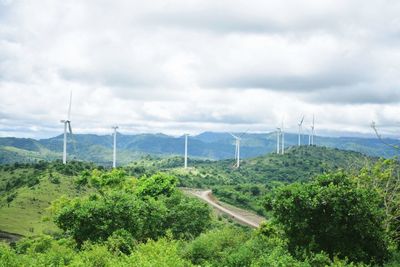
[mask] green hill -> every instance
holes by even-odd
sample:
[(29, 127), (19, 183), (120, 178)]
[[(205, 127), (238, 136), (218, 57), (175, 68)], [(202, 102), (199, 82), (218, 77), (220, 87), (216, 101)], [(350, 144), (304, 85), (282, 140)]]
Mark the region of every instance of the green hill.
[[(146, 134), (128, 135), (118, 134), (117, 146), (118, 150), (118, 165), (124, 165), (148, 155), (160, 157), (182, 156), (184, 148), (184, 138), (170, 136), (162, 134)], [(36, 162), (40, 160), (49, 160), (62, 159), (63, 134), (52, 138), (38, 140), (22, 138), (0, 138), (0, 164), (4, 164), (16, 162)], [(99, 165), (112, 166), (112, 148), (113, 143), (111, 135), (75, 134), (73, 141), (69, 137), (67, 147), (69, 159), (93, 162)], [(233, 158), (234, 153), (234, 139), (227, 133), (206, 132), (198, 135), (189, 137), (189, 154), (191, 158), (217, 160)], [(391, 157), (398, 155), (399, 151), (384, 144), (379, 140), (375, 138), (335, 137), (328, 137), (316, 136), (315, 141), (317, 145), (359, 152), (370, 156)], [(257, 134), (249, 133), (242, 137), (241, 148), (241, 155), (242, 159), (252, 158), (274, 152), (276, 148), (276, 137), (274, 133)], [(297, 145), (297, 134), (285, 133), (285, 146), (289, 148)], [(387, 139), (386, 143), (398, 144), (398, 140)], [(302, 144), (308, 143), (308, 136), (303, 135)]]
[[(316, 175), (336, 169), (357, 170), (373, 159), (356, 152), (320, 147), (295, 147), (288, 150), (285, 155), (268, 154), (263, 156), (243, 160), (239, 169), (232, 168), (233, 160), (214, 161), (193, 159), (189, 160), (190, 169), (182, 169), (183, 161), (182, 157), (152, 157), (148, 156), (134, 162), (123, 168), (132, 176), (139, 177), (162, 171), (176, 175), (180, 181), (179, 186), (211, 188), (218, 197), (225, 201), (245, 208), (254, 210), (261, 214), (265, 215), (260, 203), (264, 194), (277, 183), (289, 183), (295, 181), (305, 181)], [(89, 170), (96, 167), (92, 164), (81, 162), (70, 162), (66, 166), (57, 161), (24, 164), (18, 163), (0, 166), (0, 230), (25, 235), (33, 235), (57, 230), (52, 223), (41, 221), (46, 215), (46, 209), (52, 201), (63, 195), (74, 196), (84, 193), (74, 187), (73, 180), (84, 170)]]
[(49, 207), (50, 203), (63, 195), (72, 197), (86, 192), (76, 189), (73, 183), (74, 176), (86, 169), (93, 169), (94, 165), (78, 162), (73, 162), (65, 166), (58, 162), (49, 163), (47, 162), (41, 162), (32, 164), (22, 164), (4, 165), (0, 167), (0, 230), (2, 231), (24, 235), (34, 235), (53, 232), (57, 229), (54, 224), (48, 221), (44, 223), (43, 219), (47, 214), (46, 208)]
[[(342, 169), (349, 171), (357, 171), (363, 167), (377, 160), (357, 152), (321, 147), (308, 147), (304, 146), (290, 148), (284, 155), (270, 154), (250, 159), (243, 160), (239, 169), (233, 168), (233, 160), (227, 160), (211, 162), (209, 161), (195, 161), (189, 162), (193, 167), (186, 171), (179, 168), (172, 169), (172, 172), (180, 178), (181, 185), (185, 187), (203, 187), (212, 188), (215, 195), (225, 202), (253, 210), (262, 215), (266, 215), (261, 204), (263, 195), (277, 184), (286, 183), (291, 183), (297, 181), (306, 181), (318, 175), (325, 173)], [(182, 159), (177, 158), (174, 162), (182, 162)], [(168, 162), (165, 160), (159, 163)]]
[(183, 158), (179, 157), (161, 158), (148, 156), (133, 162), (125, 167), (130, 172), (135, 175), (149, 174), (158, 170), (170, 171), (173, 172), (181, 178), (181, 185), (189, 187), (200, 187), (218, 185), (235, 185), (245, 183), (251, 183), (268, 184), (274, 181), (285, 182), (301, 181), (322, 173), (334, 170), (343, 169), (358, 169), (374, 159), (358, 152), (349, 151), (326, 147), (306, 146), (289, 148), (284, 155), (279, 155), (272, 153), (253, 158), (241, 160), (241, 165), (239, 169), (233, 167), (234, 159), (214, 161), (210, 160), (189, 159), (188, 164), (188, 170), (182, 170)]

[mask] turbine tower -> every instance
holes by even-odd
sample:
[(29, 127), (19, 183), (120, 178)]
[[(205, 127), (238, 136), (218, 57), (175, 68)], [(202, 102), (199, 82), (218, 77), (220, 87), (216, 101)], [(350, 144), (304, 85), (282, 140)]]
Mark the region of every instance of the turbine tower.
[(282, 120), (281, 137), (281, 154), (284, 154), (285, 152), (285, 136), (284, 127), (284, 123)]
[(311, 145), (314, 145), (315, 129), (315, 117), (313, 114), (313, 119), (311, 129)]
[(72, 130), (70, 118), (71, 109), (72, 97), (72, 90), (70, 93), (70, 97), (68, 110), (67, 119), (65, 120), (60, 120), (62, 121), (60, 122), (64, 124), (64, 130), (63, 149), (63, 164), (66, 164), (67, 160), (67, 126), (69, 131), (69, 132), (72, 136)]
[(298, 124), (298, 146), (301, 146), (301, 141), (302, 129), (302, 125), (304, 121), (304, 115), (301, 120)]
[(281, 128), (277, 128), (277, 132), (276, 130), (277, 136), (277, 145), (276, 149), (277, 147), (277, 152), (275, 153), (280, 154), (280, 138), (282, 134)]
[(188, 153), (188, 134), (183, 135), (185, 136), (185, 144), (184, 159), (184, 168), (187, 169), (187, 165)]
[(231, 136), (235, 139), (235, 159), (236, 163), (234, 165), (235, 168), (239, 168), (240, 166), (240, 145), (241, 137), (243, 134), (239, 137), (231, 133), (230, 132)]
[(115, 126), (112, 127), (113, 131), (114, 129), (113, 136), (113, 168), (116, 168), (116, 148), (117, 150), (116, 146), (117, 144), (116, 142), (117, 130), (119, 127), (115, 125)]

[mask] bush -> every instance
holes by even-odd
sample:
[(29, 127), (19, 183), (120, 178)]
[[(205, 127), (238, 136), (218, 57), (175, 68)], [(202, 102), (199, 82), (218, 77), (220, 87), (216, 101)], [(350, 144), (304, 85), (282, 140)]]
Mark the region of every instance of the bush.
[(118, 255), (122, 253), (125, 254), (130, 254), (136, 242), (132, 236), (128, 231), (122, 229), (114, 232), (107, 240), (106, 245), (108, 248), (108, 250)]
[(190, 262), (182, 258), (180, 254), (181, 248), (179, 242), (170, 240), (165, 238), (163, 238), (157, 241), (150, 241), (144, 244), (139, 245), (138, 247), (126, 261), (126, 266), (139, 267), (151, 267), (155, 266), (160, 267), (188, 267), (193, 265)]
[(226, 228), (212, 230), (206, 233), (201, 234), (201, 235), (189, 244), (184, 254), (186, 258), (190, 259), (193, 264), (205, 266), (208, 264), (215, 266), (222, 266), (222, 262), (227, 255), (233, 250), (238, 248), (247, 240), (249, 236), (242, 230), (238, 228), (230, 227), (224, 227)]
[(10, 193), (7, 197), (6, 199), (7, 203), (11, 203), (16, 197), (17, 196), (17, 192), (12, 192), (14, 193)]

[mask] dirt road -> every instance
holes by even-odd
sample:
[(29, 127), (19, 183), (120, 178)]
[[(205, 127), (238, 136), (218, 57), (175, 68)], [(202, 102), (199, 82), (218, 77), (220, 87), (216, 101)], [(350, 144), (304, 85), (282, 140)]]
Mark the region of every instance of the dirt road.
[(201, 199), (206, 202), (220, 212), (225, 214), (229, 216), (234, 220), (240, 223), (254, 228), (258, 228), (261, 222), (266, 219), (262, 217), (242, 209), (223, 203), (218, 202), (212, 195), (212, 191), (210, 190), (190, 189), (186, 188), (181, 190), (185, 192), (195, 196)]

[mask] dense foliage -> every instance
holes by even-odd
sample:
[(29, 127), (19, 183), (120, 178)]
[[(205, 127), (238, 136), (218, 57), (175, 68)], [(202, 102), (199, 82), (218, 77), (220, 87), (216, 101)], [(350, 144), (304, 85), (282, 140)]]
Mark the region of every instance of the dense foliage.
[[(196, 236), (206, 229), (209, 225), (211, 220), (209, 207), (195, 199), (184, 196), (176, 187), (176, 177), (160, 173), (151, 176), (138, 179), (127, 177), (122, 170), (113, 170), (109, 172), (100, 172), (95, 170), (89, 178), (87, 186), (95, 186), (99, 191), (86, 196), (68, 200), (63, 198), (55, 202), (52, 207), (56, 225), (76, 240), (79, 246), (88, 240), (95, 242), (106, 240), (117, 231), (125, 230), (136, 241), (141, 242), (151, 239), (157, 239), (170, 231), (175, 238), (180, 238)], [(82, 178), (78, 183), (82, 187)], [(87, 178), (87, 172), (82, 175)]]
[[(102, 242), (93, 243), (88, 241), (79, 249), (73, 240), (63, 238), (59, 239), (54, 239), (48, 236), (20, 240), (15, 247), (0, 244), (0, 266), (14, 267), (41, 266), (83, 266), (87, 267), (110, 266), (165, 267), (216, 266), (237, 266), (244, 267), (248, 266), (297, 267), (313, 267), (334, 266), (338, 267), (349, 266), (367, 266), (362, 264), (356, 264), (336, 258), (332, 260), (324, 253), (319, 253), (302, 260), (297, 259), (290, 254), (287, 247), (287, 241), (281, 237), (270, 225), (264, 225), (258, 230), (252, 233), (241, 228), (229, 226), (216, 228), (206, 232), (194, 239), (186, 241), (173, 239), (169, 236), (161, 238), (156, 241), (152, 240), (142, 243), (132, 243), (127, 254), (115, 248), (115, 238)], [(129, 239), (119, 238), (120, 242), (129, 243)]]
[[(64, 166), (60, 162), (46, 163), (6, 165), (0, 167), (0, 187), (6, 194), (0, 195), (0, 228), (9, 225), (8, 217), (25, 215), (16, 219), (26, 226), (22, 221), (46, 215), (47, 219), (38, 232), (39, 222), (35, 226), (35, 231), (22, 233), (29, 236), (12, 245), (0, 244), (0, 266), (271, 266), (275, 267), (364, 266), (381, 266), (392, 267), (400, 265), (399, 236), (400, 199), (399, 194), (399, 164), (397, 160), (371, 160), (359, 154), (315, 147), (293, 149), (285, 155), (272, 155), (244, 161), (241, 170), (232, 169), (230, 161), (215, 162), (209, 161), (199, 161), (195, 168), (184, 170), (180, 168), (180, 158), (158, 159), (148, 158), (124, 168), (105, 170), (86, 163), (72, 162)], [(216, 195), (231, 203), (256, 210), (261, 214), (268, 215), (269, 220), (254, 231), (228, 222), (222, 218), (212, 215), (209, 207), (198, 200), (182, 194), (177, 185), (212, 187)], [(45, 232), (42, 228), (49, 228), (53, 220), (55, 224), (51, 231)], [(41, 212), (51, 203), (49, 214)], [(19, 231), (24, 228), (14, 228)]]
[(321, 176), (311, 182), (303, 184), (297, 183), (278, 188), (267, 203), (267, 208), (272, 210), (274, 218), (282, 227), (289, 241), (290, 252), (295, 253), (304, 249), (314, 252), (325, 251), (331, 258), (337, 256), (355, 261), (382, 263), (387, 259), (388, 253), (387, 237), (383, 227), (384, 213), (380, 206), (382, 202), (377, 191), (359, 188), (355, 182), (346, 174), (340, 172)]

